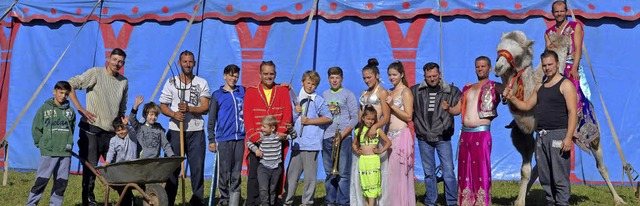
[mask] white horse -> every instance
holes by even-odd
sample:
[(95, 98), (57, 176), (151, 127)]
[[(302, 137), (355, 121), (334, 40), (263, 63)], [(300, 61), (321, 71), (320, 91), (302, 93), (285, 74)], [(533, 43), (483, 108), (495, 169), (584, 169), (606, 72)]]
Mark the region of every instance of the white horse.
[[(526, 35), (521, 31), (514, 31), (502, 35), (501, 40), (497, 47), (498, 55), (495, 67), (495, 75), (500, 76), (504, 84), (512, 85), (514, 95), (523, 99), (528, 99), (531, 95), (537, 83), (541, 82), (543, 74), (539, 64), (536, 70), (532, 69), (533, 50), (532, 46), (535, 41), (527, 39)], [(538, 176), (537, 172), (534, 167), (532, 174), (531, 161), (535, 146), (535, 141), (533, 136), (533, 132), (536, 127), (536, 122), (532, 111), (524, 111), (518, 110), (509, 103), (509, 109), (514, 118), (514, 122), (510, 125), (512, 129), (511, 134), (512, 141), (517, 150), (522, 155), (521, 178), (521, 183), (518, 196), (514, 204), (517, 205), (525, 205), (525, 197), (527, 192)], [(609, 178), (608, 171), (604, 163), (602, 151), (598, 137), (590, 143), (589, 149), (595, 158), (597, 167), (601, 175), (605, 181), (613, 197), (615, 205), (627, 205), (615, 190)], [(567, 37), (559, 35), (550, 35), (551, 43), (555, 45), (553, 50), (558, 54), (561, 69), (565, 68), (566, 53), (572, 41)]]

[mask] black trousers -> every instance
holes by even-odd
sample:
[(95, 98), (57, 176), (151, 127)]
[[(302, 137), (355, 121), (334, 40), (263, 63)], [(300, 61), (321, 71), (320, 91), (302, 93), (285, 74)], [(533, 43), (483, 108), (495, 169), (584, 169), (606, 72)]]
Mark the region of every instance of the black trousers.
[[(192, 190), (193, 194), (189, 202), (189, 205), (204, 205), (204, 169), (205, 151), (207, 146), (205, 138), (204, 130), (200, 131), (189, 131), (184, 133), (184, 150), (187, 157), (187, 162), (189, 167)], [(165, 188), (168, 197), (169, 205), (174, 205), (178, 189), (178, 177), (180, 173), (180, 169), (179, 167), (167, 181)], [(167, 139), (170, 143), (174, 153), (175, 154), (180, 155), (180, 132), (169, 130), (167, 133)]]
[[(86, 160), (93, 166), (97, 166), (100, 156), (105, 158), (109, 148), (109, 141), (115, 134), (114, 132), (106, 131), (82, 121), (79, 124), (79, 137), (78, 144), (80, 157)], [(82, 187), (82, 204), (87, 206), (89, 202), (95, 202), (95, 196), (93, 192), (95, 184), (95, 176), (89, 168), (83, 166)]]
[(248, 155), (248, 160), (249, 166), (248, 170), (247, 193), (247, 198), (245, 204), (247, 206), (253, 206), (260, 205), (261, 203), (259, 189), (258, 174), (257, 169), (259, 165), (259, 160), (255, 154), (251, 152)]

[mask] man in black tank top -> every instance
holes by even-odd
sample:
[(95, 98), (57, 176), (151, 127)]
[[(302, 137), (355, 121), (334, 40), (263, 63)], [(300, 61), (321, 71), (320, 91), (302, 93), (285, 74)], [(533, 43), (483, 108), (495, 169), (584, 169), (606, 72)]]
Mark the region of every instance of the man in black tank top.
[(515, 98), (511, 90), (507, 88), (502, 95), (519, 109), (527, 111), (535, 108), (534, 112), (537, 125), (536, 150), (536, 159), (540, 182), (546, 194), (547, 205), (569, 205), (568, 201), (571, 193), (570, 188), (570, 151), (573, 146), (572, 142), (573, 134), (577, 125), (577, 95), (576, 90), (572, 83), (561, 75), (558, 71), (559, 63), (557, 53), (547, 50), (541, 55), (542, 67), (546, 77), (544, 82), (538, 84), (530, 97), (524, 101)]

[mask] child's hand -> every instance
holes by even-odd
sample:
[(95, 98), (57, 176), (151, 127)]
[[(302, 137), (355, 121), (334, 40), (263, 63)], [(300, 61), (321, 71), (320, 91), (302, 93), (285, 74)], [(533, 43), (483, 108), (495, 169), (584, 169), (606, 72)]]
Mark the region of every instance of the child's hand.
[(137, 109), (142, 102), (144, 102), (144, 97), (141, 95), (137, 95), (139, 96), (136, 96), (134, 104), (134, 107)]
[(260, 144), (262, 142), (263, 138), (262, 137), (260, 138), (256, 141), (255, 142), (256, 144)]
[(257, 157), (262, 158), (263, 157), (263, 153), (259, 148), (258, 151), (257, 149), (255, 153)]
[(209, 151), (215, 153), (217, 152), (216, 143), (214, 142), (215, 143), (210, 143), (208, 146)]
[(127, 125), (129, 121), (129, 116), (127, 115), (128, 116), (121, 117), (121, 120), (124, 125)]
[(294, 107), (296, 108), (294, 108), (297, 113), (301, 113), (302, 111), (302, 109), (300, 105), (299, 104)]

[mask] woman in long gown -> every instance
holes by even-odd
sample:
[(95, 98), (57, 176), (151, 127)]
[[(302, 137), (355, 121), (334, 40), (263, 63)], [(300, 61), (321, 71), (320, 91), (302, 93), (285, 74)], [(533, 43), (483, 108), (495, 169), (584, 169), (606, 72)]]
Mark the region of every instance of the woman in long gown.
[(383, 184), (386, 180), (387, 191), (382, 194), (387, 196), (386, 200), (394, 199), (392, 203), (382, 205), (415, 206), (416, 204), (414, 185), (414, 140), (408, 124), (412, 120), (413, 112), (413, 95), (409, 89), (403, 66), (399, 60), (390, 64), (387, 71), (389, 80), (394, 86), (390, 91), (390, 95), (385, 99), (391, 110), (390, 122), (387, 127), (388, 130), (387, 135), (392, 143), (387, 164), (387, 171), (390, 175), (383, 179)]
[[(378, 63), (376, 59), (374, 58), (368, 60), (368, 64), (362, 70), (363, 79), (368, 88), (368, 89), (362, 92), (359, 99), (360, 104), (363, 109), (365, 105), (372, 105), (376, 110), (378, 115), (379, 121), (370, 128), (367, 135), (371, 136), (375, 136), (375, 131), (379, 128), (383, 128), (389, 121), (390, 115), (390, 111), (389, 107), (385, 101), (389, 94), (385, 89), (380, 86)], [(356, 153), (353, 153), (351, 172), (350, 197), (350, 205), (355, 206), (365, 206), (365, 200), (362, 191), (358, 170), (359, 158)], [(380, 173), (383, 180), (381, 186), (383, 194), (387, 191), (384, 179), (388, 176), (386, 162), (388, 157), (388, 153), (380, 153), (381, 166)], [(385, 195), (381, 195), (377, 201), (377, 205), (390, 205), (388, 204), (383, 204), (389, 202)], [(362, 117), (362, 108), (357, 116)]]

